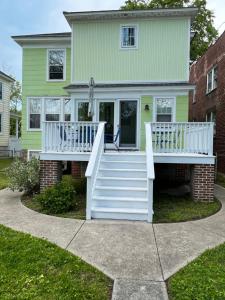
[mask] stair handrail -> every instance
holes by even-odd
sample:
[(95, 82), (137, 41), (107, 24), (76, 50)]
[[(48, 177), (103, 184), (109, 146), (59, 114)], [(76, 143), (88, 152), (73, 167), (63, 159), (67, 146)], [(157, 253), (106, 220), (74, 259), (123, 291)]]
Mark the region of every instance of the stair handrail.
[(145, 123), (146, 139), (146, 153), (147, 173), (147, 187), (148, 207), (148, 221), (151, 222), (152, 222), (153, 209), (153, 180), (155, 179), (154, 162), (153, 155), (152, 136), (152, 131), (151, 124), (149, 123)]
[(85, 175), (87, 178), (87, 196), (86, 215), (86, 219), (91, 219), (91, 205), (94, 188), (99, 167), (101, 159), (101, 157), (104, 151), (104, 131), (105, 123), (107, 122), (100, 122), (99, 124), (97, 133), (94, 142), (86, 171)]

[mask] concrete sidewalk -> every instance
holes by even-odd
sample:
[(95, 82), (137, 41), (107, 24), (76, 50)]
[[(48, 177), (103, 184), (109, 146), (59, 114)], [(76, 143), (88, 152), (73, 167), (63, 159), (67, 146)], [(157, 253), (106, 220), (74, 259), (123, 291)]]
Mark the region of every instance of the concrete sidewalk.
[(7, 226), (20, 231), (26, 232), (38, 237), (44, 238), (73, 253), (79, 256), (89, 263), (95, 266), (114, 280), (113, 300), (140, 299), (140, 300), (151, 299), (163, 300), (168, 299), (164, 281), (182, 267), (202, 253), (206, 249), (213, 247), (225, 241), (225, 189), (216, 185), (215, 190), (216, 196), (223, 204), (221, 211), (211, 217), (197, 221), (180, 223), (164, 224), (150, 224), (143, 222), (109, 221), (99, 221), (97, 220), (87, 221), (59, 218), (40, 214), (29, 209), (23, 206), (20, 201), (20, 193), (14, 193), (8, 190), (4, 190), (0, 191), (0, 223)]

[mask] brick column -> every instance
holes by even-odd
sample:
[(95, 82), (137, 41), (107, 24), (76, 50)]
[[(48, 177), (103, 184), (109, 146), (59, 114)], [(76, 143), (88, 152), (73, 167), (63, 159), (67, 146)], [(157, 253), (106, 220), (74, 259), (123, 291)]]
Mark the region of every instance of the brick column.
[(71, 175), (75, 178), (81, 178), (81, 162), (79, 161), (72, 161), (71, 164)]
[(51, 186), (52, 186), (61, 180), (62, 176), (62, 165), (61, 161), (42, 160), (40, 160), (40, 188), (41, 192), (44, 188)]
[(192, 196), (194, 201), (204, 201), (208, 202), (213, 201), (214, 197), (214, 183), (215, 171), (215, 167), (214, 165), (206, 164), (198, 164), (200, 165), (195, 165), (192, 167), (191, 178), (192, 192)]
[(81, 178), (85, 177), (85, 174), (87, 166), (87, 162), (83, 161), (72, 161), (71, 164), (71, 175), (75, 178)]

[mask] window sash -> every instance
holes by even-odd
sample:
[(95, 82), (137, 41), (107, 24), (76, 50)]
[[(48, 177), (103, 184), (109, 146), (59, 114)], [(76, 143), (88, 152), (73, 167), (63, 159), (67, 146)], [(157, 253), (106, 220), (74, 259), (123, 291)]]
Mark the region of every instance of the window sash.
[(158, 122), (173, 122), (174, 110), (174, 98), (168, 97), (169, 98), (163, 97), (157, 97), (159, 98), (155, 98), (155, 121)]
[[(49, 49), (48, 52), (48, 80), (65, 80), (65, 58), (66, 54), (65, 49)], [(58, 62), (57, 60), (57, 52), (60, 53), (59, 55)], [(54, 56), (55, 53), (55, 58)]]
[(124, 48), (135, 48), (137, 43), (137, 27), (135, 26), (122, 26), (121, 31), (121, 47)]
[(61, 99), (59, 98), (46, 98), (48, 99), (44, 99), (45, 103), (45, 121), (60, 121), (61, 105)]
[(218, 74), (218, 68), (219, 67), (215, 66), (207, 73), (207, 93), (211, 92), (212, 91), (216, 88), (217, 88)]
[(28, 119), (29, 125), (29, 129), (33, 129), (33, 130), (42, 128), (41, 127), (41, 119), (42, 103), (42, 99), (40, 98), (30, 98), (28, 101), (29, 121)]

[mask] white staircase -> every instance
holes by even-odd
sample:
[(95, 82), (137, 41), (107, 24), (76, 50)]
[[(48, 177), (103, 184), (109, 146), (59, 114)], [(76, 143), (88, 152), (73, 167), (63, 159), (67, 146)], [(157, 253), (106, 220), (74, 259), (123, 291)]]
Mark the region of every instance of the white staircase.
[(96, 179), (93, 188), (91, 207), (91, 217), (94, 218), (114, 219), (137, 220), (149, 220), (149, 213), (152, 214), (149, 210), (148, 192), (147, 179), (146, 154), (139, 152), (122, 152), (124, 153), (116, 152), (110, 152), (108, 153), (103, 153), (99, 162), (99, 167), (96, 174)]

